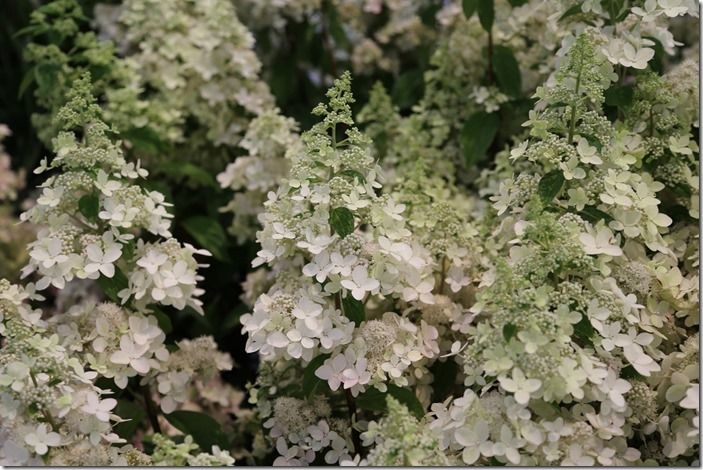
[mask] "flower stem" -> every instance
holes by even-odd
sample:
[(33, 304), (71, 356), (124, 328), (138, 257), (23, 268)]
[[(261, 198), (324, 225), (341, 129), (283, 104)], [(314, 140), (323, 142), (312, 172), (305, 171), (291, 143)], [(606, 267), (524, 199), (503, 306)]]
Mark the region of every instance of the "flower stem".
[(493, 62), (493, 46), (492, 27), (488, 32), (487, 58), (487, 76), (489, 85), (494, 85)]
[(352, 395), (350, 389), (345, 389), (345, 395), (349, 411), (350, 419), (351, 434), (355, 452), (360, 453), (362, 447), (361, 442), (360, 435), (358, 431), (354, 426), (356, 419), (356, 406)]
[(160, 425), (158, 421), (158, 411), (152, 398), (150, 389), (148, 385), (141, 386), (141, 392), (144, 399), (146, 409), (150, 422), (152, 429), (155, 433), (162, 433)]
[(575, 130), (576, 118), (576, 103), (578, 100), (578, 94), (580, 90), (581, 73), (583, 64), (582, 64), (576, 79), (575, 92), (575, 99), (571, 106), (571, 111), (570, 124), (568, 138), (568, 142), (570, 145), (573, 141), (573, 138)]
[[(48, 409), (42, 408), (41, 412), (45, 420), (48, 422), (54, 432), (59, 429)], [(38, 383), (34, 375), (33, 371), (30, 370), (30, 377), (35, 387), (38, 387)]]

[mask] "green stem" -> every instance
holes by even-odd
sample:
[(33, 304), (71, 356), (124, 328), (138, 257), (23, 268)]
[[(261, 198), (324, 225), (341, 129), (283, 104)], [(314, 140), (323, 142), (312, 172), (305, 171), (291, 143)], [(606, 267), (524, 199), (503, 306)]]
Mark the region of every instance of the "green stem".
[(441, 296), (443, 294), (446, 274), (446, 257), (444, 254), (441, 261), (440, 283), (438, 292)]
[(487, 57), (488, 67), (487, 74), (489, 85), (494, 85), (493, 62), (493, 46), (492, 27), (488, 32), (488, 36)]
[(578, 100), (578, 94), (580, 90), (581, 72), (582, 74), (581, 67), (578, 74), (576, 79), (575, 92), (575, 99), (571, 106), (570, 127), (569, 126), (568, 142), (570, 145), (573, 141), (573, 138), (575, 130), (576, 118), (576, 103)]
[(352, 395), (350, 389), (345, 389), (345, 395), (349, 411), (350, 419), (350, 426), (351, 430), (352, 440), (354, 447), (355, 452), (360, 453), (362, 448), (360, 436), (359, 432), (355, 429), (354, 425), (356, 420), (356, 406)]
[[(57, 431), (58, 427), (56, 423), (50, 413), (46, 408), (42, 408), (41, 412), (44, 418), (50, 425), (52, 429), (52, 431)], [(38, 382), (37, 382), (35, 377), (33, 371), (30, 370), (30, 377), (36, 389), (37, 387), (38, 389)]]
[(146, 385), (141, 387), (141, 392), (144, 399), (146, 410), (151, 424), (152, 430), (156, 433), (162, 433), (158, 419), (158, 411), (152, 398), (150, 389), (148, 385)]

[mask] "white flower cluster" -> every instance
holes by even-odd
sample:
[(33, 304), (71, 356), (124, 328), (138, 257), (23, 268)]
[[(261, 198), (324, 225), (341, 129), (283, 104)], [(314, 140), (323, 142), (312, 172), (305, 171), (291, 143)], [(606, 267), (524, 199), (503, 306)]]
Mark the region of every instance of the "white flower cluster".
[(209, 256), (209, 251), (202, 249), (197, 249), (187, 243), (181, 246), (177, 240), (172, 238), (160, 243), (145, 243), (139, 239), (134, 254), (136, 267), (131, 271), (128, 280), (128, 286), (117, 294), (124, 302), (133, 297), (136, 308), (142, 308), (150, 304), (160, 304), (174, 307), (182, 311), (187, 305), (202, 314), (202, 303), (198, 298), (204, 291), (197, 286), (198, 281), (204, 279), (197, 272), (198, 268), (208, 267), (195, 261), (194, 254)]
[[(29, 308), (26, 302), (34, 294), (4, 280), (0, 280), (0, 334), (7, 339), (0, 353), (0, 434), (0, 462), (4, 465), (38, 465), (51, 448), (61, 447), (69, 449), (88, 441), (92, 447), (107, 449), (112, 445), (125, 442), (112, 431), (112, 424), (121, 420), (112, 411), (118, 403), (115, 399), (106, 397), (110, 392), (93, 385), (98, 373), (85, 368), (83, 362), (61, 344), (59, 337), (41, 318), (43, 312)], [(115, 463), (126, 462), (128, 457), (116, 447), (113, 452)], [(125, 446), (124, 453), (133, 452)]]
[[(387, 383), (406, 385), (428, 374), (423, 363), (439, 354), (437, 329), (423, 321), (414, 322), (388, 309), (397, 301), (400, 306), (434, 304), (433, 263), (428, 253), (412, 238), (403, 218), (404, 206), (388, 196), (379, 196), (379, 170), (368, 152), (368, 141), (353, 127), (347, 128), (344, 139), (337, 140), (337, 129), (343, 125), (352, 126), (349, 75), (344, 75), (328, 93), (330, 105), (318, 105), (314, 113), (323, 117), (323, 121), (301, 136), (305, 148), (291, 155), (290, 173), (276, 193), (271, 192), (262, 218), (263, 229), (256, 235), (262, 247), (253, 265), (269, 263), (277, 279), (268, 292), (257, 299), (253, 313), (242, 316), (243, 331), (248, 332), (247, 351), (259, 353), (265, 361), (288, 360), (317, 361), (312, 373), (327, 383), (332, 391), (344, 389), (354, 397), (371, 386), (384, 391)], [(378, 319), (366, 316), (372, 305)], [(296, 454), (300, 446), (285, 450)]]
[(298, 399), (284, 396), (276, 399), (273, 405), (271, 418), (263, 422), (264, 428), (270, 428), (270, 437), (275, 440), (276, 451), (281, 455), (274, 460), (274, 465), (312, 464), (315, 459), (316, 451), (327, 448), (323, 460), (328, 464), (334, 464), (341, 460), (349, 459), (349, 443), (344, 430), (347, 425), (342, 419), (330, 419), (331, 410), (328, 404), (323, 402), (314, 406)]
[(180, 443), (176, 443), (168, 437), (156, 432), (152, 438), (155, 447), (152, 456), (152, 461), (155, 465), (174, 466), (192, 466), (196, 467), (213, 466), (232, 466), (235, 461), (231, 456), (227, 450), (222, 450), (218, 445), (212, 445), (210, 453), (204, 452), (197, 452), (201, 449), (194, 441), (192, 436), (188, 435)]
[[(198, 263), (192, 258), (195, 253), (208, 254), (188, 246), (183, 247), (174, 239), (145, 244), (140, 239), (135, 247), (135, 234), (142, 230), (164, 237), (170, 237), (170, 218), (163, 195), (155, 191), (145, 191), (135, 181), (149, 174), (137, 164), (125, 162), (119, 143), (112, 142), (107, 135), (109, 128), (99, 119), (100, 113), (91, 96), (89, 78), (84, 77), (76, 84), (69, 101), (56, 117), (64, 123), (64, 129), (54, 141), (56, 156), (47, 167), (46, 158), (37, 172), (42, 172), (48, 168), (63, 170), (41, 184), (42, 192), (34, 206), (22, 215), (22, 220), (28, 220), (43, 227), (39, 232), (37, 240), (29, 245), (30, 262), (23, 271), (23, 275), (38, 274), (37, 288), (44, 289), (51, 285), (61, 290), (72, 279), (111, 279), (116, 283), (128, 273), (129, 286), (119, 294), (124, 304), (132, 298), (139, 304), (161, 303), (182, 309), (187, 305), (200, 306), (197, 296), (203, 292), (196, 287)], [(131, 265), (130, 251), (136, 259), (136, 266)], [(84, 133), (79, 140), (77, 132)]]
[[(270, 263), (277, 281), (256, 302), (253, 314), (242, 319), (251, 349), (277, 364), (272, 373), (297, 357), (334, 391), (346, 389), (347, 399), (365, 404), (368, 389), (395, 391), (395, 387), (408, 387), (425, 407), (435, 399), (439, 382), (433, 371), (459, 364), (465, 389), (463, 397), (432, 404), (427, 420), (448, 460), (468, 464), (492, 462), (535, 465), (623, 465), (691, 458), (697, 433), (697, 374), (688, 365), (695, 342), (676, 346), (697, 323), (696, 231), (685, 220), (674, 223), (670, 204), (658, 194), (676, 184), (676, 200), (690, 217), (697, 217), (697, 145), (689, 133), (698, 113), (677, 106), (696, 92), (686, 83), (670, 84), (650, 71), (636, 76), (630, 108), (613, 125), (601, 111), (605, 92), (618, 78), (602, 46), (604, 38), (592, 29), (568, 44), (558, 70), (537, 93), (538, 102), (527, 123), (531, 135), (502, 156), (487, 193), (494, 191), (494, 210), (466, 196), (452, 181), (453, 164), (440, 165), (442, 138), (423, 127), (427, 108), (404, 122), (381, 89), (374, 89), (373, 104), (364, 111), (371, 118), (370, 134), (385, 139), (384, 162), (395, 172), (390, 200), (402, 205), (404, 248), (374, 224), (372, 190), (353, 190), (372, 181), (367, 172), (351, 167), (352, 185), (333, 180), (349, 167), (328, 165), (329, 158), (339, 153), (334, 136), (303, 134), (303, 141), (316, 166), (291, 156), (291, 176), (276, 194), (270, 194), (259, 238), (262, 248), (254, 265)], [(429, 275), (426, 288), (405, 297), (402, 290), (384, 291), (385, 276), (374, 268), (378, 254), (389, 249), (408, 264), (420, 252)], [(299, 459), (308, 448), (295, 435), (279, 442), (279, 452)], [(335, 250), (343, 218), (335, 199), (353, 214), (347, 235), (339, 237), (355, 249)], [(397, 433), (374, 434), (370, 455), (381, 455)], [(352, 438), (354, 457), (343, 463), (366, 463)], [(256, 276), (249, 290), (271, 283), (270, 277)], [(469, 218), (482, 210), (488, 214), (475, 229)], [(399, 298), (402, 313), (390, 312), (391, 295)], [(633, 434), (639, 428), (651, 448), (639, 445)], [(330, 325), (320, 334), (307, 331), (323, 321)], [(516, 179), (502, 169), (510, 165), (521, 174)], [(494, 239), (483, 246), (475, 239), (480, 234)], [(679, 67), (676, 78), (695, 77)], [(265, 412), (273, 429), (278, 429), (275, 416)], [(347, 316), (357, 324), (340, 329)], [(444, 353), (452, 358), (437, 364), (434, 360)], [(358, 319), (355, 301), (364, 302)], [(554, 32), (556, 19), (544, 20)], [(321, 216), (313, 216), (319, 206), (327, 209)], [(333, 103), (339, 91), (329, 92)]]
[(263, 112), (251, 122), (239, 146), (246, 150), (247, 154), (236, 158), (234, 162), (228, 164), (224, 171), (216, 177), (222, 187), (235, 191), (234, 197), (221, 211), (232, 212), (234, 216), (229, 232), (236, 236), (239, 243), (255, 238), (255, 233), (261, 227), (257, 217), (262, 211), (268, 192), (276, 189), (280, 181), (288, 172), (288, 160), (284, 158), (287, 152), (296, 152), (301, 144), (295, 131), (297, 126), (294, 120), (282, 116), (277, 109), (270, 109)]
[[(698, 434), (698, 405), (686, 400), (687, 393), (696, 393), (698, 373), (678, 362), (692, 345), (685, 332), (698, 325), (698, 279), (697, 254), (697, 207), (690, 203), (691, 197), (698, 198), (698, 162), (689, 157), (699, 151), (691, 137), (692, 116), (673, 112), (680, 97), (673, 97), (664, 79), (651, 73), (637, 75), (629, 115), (611, 124), (601, 113), (604, 92), (617, 77), (599, 48), (598, 33), (585, 32), (576, 39), (555, 77), (555, 82), (537, 90), (538, 103), (529, 118), (530, 138), (510, 151), (510, 159), (522, 163), (522, 174), (510, 180), (494, 198), (496, 212), (503, 215), (493, 234), (504, 244), (495, 272), (489, 272), (471, 310), (480, 321), (469, 333), (469, 344), (462, 353), (466, 385), (495, 386), (506, 393), (478, 396), (468, 389), (463, 398), (434, 412), (446, 431), (445, 446), (462, 451), (465, 464), (488, 458), (515, 464), (621, 465), (690, 457), (695, 451), (693, 440)], [(454, 406), (476, 408), (480, 419), (469, 426), (449, 424), (442, 416), (456, 416)], [(665, 189), (681, 185), (677, 200), (686, 216), (673, 221), (671, 205), (659, 196)], [(630, 440), (638, 425), (652, 446), (634, 447)], [(539, 403), (560, 403), (557, 414), (540, 412)], [(487, 426), (486, 413), (496, 416), (495, 427)], [(674, 411), (679, 429), (670, 428)], [(643, 120), (642, 108), (651, 112)]]
[[(54, 158), (36, 171), (53, 171), (23, 219), (41, 226), (22, 274), (37, 282), (22, 288), (0, 279), (0, 465), (233, 465), (234, 459), (283, 465), (696, 465), (700, 464), (699, 251), (699, 73), (694, 51), (680, 51), (679, 26), (699, 14), (693, 0), (588, 1), (516, 1), (306, 0), (126, 0), (119, 12), (124, 60), (92, 34), (79, 33), (80, 5), (74, 0), (56, 0), (34, 13), (30, 30), (37, 41), (27, 50), (31, 63), (61, 65), (56, 82), (75, 81), (69, 93), (47, 86), (46, 67), (36, 66), (38, 103), (49, 112), (35, 119), (53, 139)], [(199, 257), (210, 254), (173, 238), (166, 197), (145, 185), (146, 169), (125, 159), (123, 147), (139, 155), (139, 134), (173, 148), (172, 157), (199, 162), (236, 195), (222, 211), (234, 214), (230, 232), (241, 244), (256, 236), (259, 247), (240, 297), (251, 310), (197, 318), (229, 327), (239, 320), (249, 353), (260, 359), (255, 383), (247, 386), (250, 408), (239, 407), (245, 395), (219, 374), (234, 365), (210, 335), (178, 340), (167, 311), (204, 312)], [(345, 60), (359, 73), (392, 74), (403, 87), (406, 57), (435, 44), (423, 81), (424, 97), (406, 113), (378, 83), (359, 115), (365, 134), (354, 125), (350, 74), (342, 74), (313, 113), (320, 121), (299, 136), (297, 122), (281, 114), (262, 76), (252, 37), (240, 17), (276, 48), (293, 22), (322, 37), (330, 60)], [(16, 198), (20, 177), (0, 173), (0, 200)], [(45, 301), (34, 290), (61, 291), (46, 311), (34, 310), (28, 301)], [(96, 64), (105, 64), (93, 97), (89, 74), (73, 79)], [(295, 61), (314, 83), (327, 83), (327, 74)], [(11, 167), (0, 146), (0, 172)], [(55, 42), (80, 52), (84, 60), (56, 46)]]
[[(0, 280), (0, 335), (4, 338), (0, 352), (0, 412), (1, 462), (13, 465), (46, 462), (61, 465), (144, 465), (152, 462), (149, 456), (129, 446), (110, 447), (125, 441), (112, 431), (112, 424), (125, 421), (114, 413), (118, 400), (103, 396), (113, 392), (95, 386), (97, 380), (111, 380), (119, 390), (140, 387), (149, 409), (154, 385), (161, 396), (160, 405), (165, 414), (175, 410), (197, 387), (198, 381), (211, 379), (218, 371), (232, 368), (230, 356), (218, 352), (214, 341), (208, 337), (178, 342), (175, 348), (166, 346), (159, 304), (180, 309), (190, 306), (202, 313), (197, 270), (200, 266), (192, 256), (208, 253), (170, 238), (168, 213), (161, 193), (149, 192), (132, 182), (147, 175), (145, 170), (124, 160), (121, 147), (112, 141), (91, 92), (90, 76), (84, 76), (73, 85), (68, 101), (55, 116), (63, 130), (54, 141), (56, 156), (48, 166), (45, 159), (39, 172), (49, 168), (61, 170), (42, 185), (43, 190), (35, 205), (22, 216), (43, 227), (30, 247), (30, 262), (23, 274), (37, 273), (39, 290), (52, 285), (62, 290), (73, 279), (96, 280), (112, 301), (97, 305), (88, 294), (83, 301), (44, 320), (42, 312), (27, 307), (26, 299), (44, 299), (33, 293), (34, 284), (24, 290)], [(194, 457), (193, 465), (232, 464), (228, 453), (218, 451)], [(169, 239), (145, 242), (139, 237), (143, 231)]]
[[(402, 117), (390, 107), (379, 102), (389, 100), (381, 90), (373, 90), (369, 103), (359, 118), (383, 129), (381, 134), (370, 129), (373, 140), (380, 138), (389, 141), (381, 156), (391, 184), (395, 184), (395, 177), (405, 177), (408, 172), (412, 172), (418, 159), (423, 159), (436, 175), (453, 182), (457, 178), (470, 182), (474, 169), (466, 167), (461, 138), (463, 124), (475, 113), (493, 114), (513, 99), (497, 86), (492, 61), (500, 61), (498, 57), (490, 59), (484, 48), (490, 38), (476, 14), (467, 19), (462, 12), (461, 2), (449, 2), (436, 14), (444, 28), (423, 78), (425, 94), (409, 115)], [(520, 65), (519, 70), (521, 89), (530, 92), (553, 70), (554, 53), (564, 32), (556, 23), (555, 15), (562, 10), (558, 1), (529, 1), (516, 7), (506, 0), (498, 0), (494, 3), (494, 17), (490, 34), (491, 47), (510, 49)]]
[(193, 155), (185, 158), (218, 171), (228, 158), (226, 147), (236, 147), (248, 128), (251, 119), (273, 108), (273, 98), (266, 84), (258, 77), (260, 63), (252, 49), (254, 40), (249, 31), (239, 21), (232, 3), (224, 0), (197, 1), (193, 0), (130, 0), (125, 2), (119, 20), (125, 29), (125, 43), (135, 50), (128, 57), (130, 65), (138, 72), (141, 87), (152, 91), (148, 98), (166, 104), (166, 108), (178, 113), (181, 133), (172, 140), (180, 150)]

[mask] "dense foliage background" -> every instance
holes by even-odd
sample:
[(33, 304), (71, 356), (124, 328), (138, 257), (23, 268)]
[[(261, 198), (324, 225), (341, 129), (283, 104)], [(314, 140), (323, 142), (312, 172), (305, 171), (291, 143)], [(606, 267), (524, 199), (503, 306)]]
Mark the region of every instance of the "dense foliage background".
[[(30, 0), (4, 2), (0, 23), (0, 122), (9, 127), (0, 157), (0, 274), (5, 328), (0, 331), (0, 384), (16, 404), (13, 430), (0, 428), (0, 443), (18, 432), (35, 453), (5, 448), (0, 453), (6, 463), (219, 465), (236, 464), (340, 463), (399, 464), (696, 464), (698, 406), (690, 406), (698, 392), (698, 111), (697, 106), (698, 4), (686, 1), (572, 0), (201, 0)], [(47, 337), (54, 327), (67, 351), (51, 350), (57, 362), (74, 353), (83, 359), (101, 332), (84, 333), (98, 302), (121, 300), (160, 335), (146, 370), (112, 373), (107, 359), (85, 359), (86, 370), (99, 370), (102, 377), (88, 381), (117, 401), (99, 415), (100, 397), (65, 406), (58, 425), (45, 398), (27, 398), (28, 388), (59, 384), (71, 390), (88, 375), (64, 379), (63, 371), (34, 362), (14, 376), (9, 364), (32, 355), (25, 329), (11, 325), (11, 310), (28, 322), (27, 296), (9, 286), (32, 281), (44, 295), (30, 300), (45, 313), (29, 322)], [(146, 253), (173, 241), (188, 264), (179, 282), (189, 286), (191, 269), (203, 291), (140, 298), (138, 270), (152, 273)], [(37, 253), (40, 246), (56, 259), (43, 227), (57, 237), (75, 214), (82, 222), (81, 249), (99, 245), (99, 261), (58, 274)], [(113, 197), (107, 180), (120, 173), (118, 187), (130, 178), (153, 220), (121, 225), (105, 200)], [(182, 368), (161, 349), (178, 358), (198, 357), (180, 394), (174, 394)], [(270, 326), (287, 314), (307, 323), (303, 326)], [(71, 413), (84, 410), (99, 422), (93, 429)], [(33, 171), (48, 157), (48, 168), (66, 180)], [(304, 309), (305, 305), (328, 317), (323, 327)], [(119, 437), (135, 449), (106, 451)], [(96, 440), (89, 453), (75, 439), (84, 435)], [(85, 341), (71, 352), (70, 329)], [(160, 208), (171, 213), (170, 232), (155, 227), (167, 220)], [(526, 359), (537, 351), (547, 359), (537, 366)], [(127, 164), (138, 161), (150, 172), (147, 177)], [(39, 367), (47, 378), (43, 385), (30, 370)], [(34, 272), (21, 282), (20, 270), (28, 264)], [(117, 245), (121, 251), (111, 262), (106, 253)], [(296, 338), (302, 334), (314, 339), (313, 347)], [(28, 209), (28, 222), (14, 225)], [(299, 200), (316, 201), (301, 210)], [(212, 254), (204, 262), (196, 249)]]

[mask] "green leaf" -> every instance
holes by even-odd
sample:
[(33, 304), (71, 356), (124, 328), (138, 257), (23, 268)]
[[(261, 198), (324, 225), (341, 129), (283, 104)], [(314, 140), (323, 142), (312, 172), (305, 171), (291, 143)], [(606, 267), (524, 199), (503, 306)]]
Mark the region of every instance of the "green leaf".
[(357, 327), (365, 320), (364, 306), (362, 302), (357, 300), (350, 295), (348, 295), (342, 299), (342, 303), (343, 309), (345, 316), (354, 322)]
[(585, 206), (583, 210), (578, 213), (583, 219), (590, 222), (594, 224), (601, 220), (608, 222), (612, 221), (614, 219), (608, 214), (598, 209), (594, 206)]
[(159, 328), (166, 334), (172, 333), (173, 329), (172, 322), (169, 316), (159, 308), (151, 304), (148, 308), (149, 312), (156, 317), (158, 324)]
[(229, 449), (229, 440), (226, 435), (222, 430), (220, 424), (213, 418), (206, 414), (192, 411), (182, 410), (178, 410), (163, 416), (176, 428), (187, 435), (191, 435), (200, 448), (205, 451), (209, 451), (214, 444), (223, 449)]
[(471, 167), (482, 160), (494, 139), (497, 133), (500, 124), (500, 120), (497, 113), (477, 112), (469, 117), (463, 126), (460, 135), (460, 141), (467, 167)]
[(329, 218), (329, 222), (332, 229), (335, 233), (339, 234), (342, 239), (354, 231), (354, 215), (347, 207), (338, 207), (331, 210)]
[(441, 402), (448, 396), (452, 395), (452, 392), (455, 386), (459, 368), (458, 364), (451, 357), (443, 362), (437, 361), (429, 368), (434, 378), (432, 385), (433, 395), (433, 402)]
[(122, 254), (121, 259), (122, 259), (128, 262), (132, 260), (134, 256), (135, 244), (135, 242), (133, 238), (132, 240), (130, 240), (126, 243), (122, 245)]
[(395, 385), (388, 385), (388, 393), (407, 407), (419, 420), (424, 416), (424, 408), (420, 402), (412, 389), (402, 388)]
[(660, 74), (663, 73), (664, 59), (667, 55), (665, 51), (661, 42), (656, 37), (650, 36), (643, 36), (642, 38), (652, 41), (655, 44), (651, 47), (654, 49), (655, 53), (654, 57), (649, 61), (649, 67), (655, 72)]
[(366, 180), (363, 174), (358, 171), (350, 169), (339, 171), (338, 175), (342, 175), (357, 179), (361, 182), (365, 184)]
[(583, 343), (589, 346), (593, 346), (592, 338), (595, 333), (595, 330), (587, 316), (582, 315), (581, 320), (574, 325), (574, 337), (579, 340)]
[(508, 342), (514, 337), (517, 335), (517, 330), (518, 332), (517, 326), (511, 323), (506, 323), (503, 327), (502, 331), (504, 339)]
[(633, 99), (634, 91), (632, 86), (613, 86), (605, 91), (604, 95), (606, 104), (611, 106), (624, 107), (631, 106)]
[(510, 5), (513, 7), (518, 7), (523, 5), (527, 3), (528, 0), (509, 0)]
[(424, 86), (424, 75), (422, 69), (412, 69), (400, 74), (394, 82), (391, 95), (394, 103), (401, 109), (407, 109), (419, 101), (423, 94)]
[(93, 193), (91, 194), (85, 195), (80, 198), (78, 203), (81, 214), (88, 220), (92, 222), (97, 221), (100, 208), (100, 203), (98, 194)]
[(305, 368), (303, 374), (303, 382), (302, 384), (303, 394), (307, 397), (311, 396), (320, 386), (326, 383), (326, 382), (316, 376), (315, 372), (330, 356), (330, 354), (323, 354), (313, 358)]
[(479, 19), (481, 25), (486, 32), (490, 32), (493, 26), (495, 13), (494, 8), (494, 0), (478, 0), (478, 4), (477, 7)]
[(382, 392), (375, 388), (369, 389), (355, 398), (355, 403), (358, 408), (377, 412), (384, 412), (387, 408), (386, 397), (390, 395), (406, 406), (410, 412), (420, 419), (424, 416), (424, 409), (414, 393), (411, 389), (403, 388), (390, 384), (387, 387), (387, 392)]
[(463, 0), (462, 3), (462, 7), (464, 15), (468, 20), (472, 17), (476, 10), (478, 5), (478, 0)]
[(629, 365), (621, 369), (620, 374), (620, 378), (628, 380), (641, 380), (645, 378), (642, 375), (636, 371), (632, 365)]
[(383, 392), (375, 388), (371, 388), (358, 395), (355, 399), (355, 403), (358, 408), (361, 409), (378, 412), (384, 412), (387, 408), (385, 398), (388, 394), (387, 392)]
[(625, 19), (625, 18), (629, 13), (630, 10), (628, 5), (626, 4), (625, 0), (604, 0), (602, 5), (603, 9), (607, 12), (612, 24), (617, 23)]
[(194, 216), (182, 222), (184, 229), (197, 241), (199, 245), (211, 252), (216, 259), (223, 261), (228, 261), (227, 246), (227, 237), (224, 230), (217, 220), (207, 216)]
[(101, 275), (97, 282), (103, 291), (110, 300), (115, 303), (120, 304), (121, 301), (117, 294), (122, 290), (128, 288), (128, 279), (118, 267), (115, 267), (115, 274), (111, 279)]
[(56, 86), (58, 77), (60, 70), (60, 65), (49, 63), (42, 63), (33, 68), (37, 85), (41, 88), (52, 88)]
[(565, 179), (561, 170), (553, 170), (542, 177), (538, 184), (538, 193), (545, 203), (550, 203), (559, 193), (564, 185)]
[(495, 46), (494, 50), (493, 65), (493, 69), (500, 88), (506, 94), (514, 97), (519, 96), (522, 90), (521, 77), (520, 69), (511, 49), (504, 46)]
[(148, 127), (134, 127), (120, 133), (120, 137), (132, 143), (132, 144), (136, 150), (147, 154), (154, 155), (164, 154), (168, 152), (168, 146), (165, 142), (161, 140), (160, 135), (155, 131)]
[(576, 14), (582, 13), (582, 2), (579, 2), (568, 9), (562, 15), (559, 19), (558, 21), (561, 21), (567, 18)]
[(160, 164), (156, 170), (175, 179), (185, 178), (184, 179), (196, 186), (210, 187), (219, 189), (219, 186), (213, 176), (205, 170), (191, 163), (175, 162)]
[(27, 90), (35, 81), (35, 73), (33, 68), (26, 72), (22, 80), (18, 89), (18, 98), (22, 98), (24, 94)]
[(117, 415), (124, 419), (129, 419), (129, 421), (118, 423), (114, 425), (113, 430), (121, 437), (125, 439), (129, 439), (133, 438), (136, 431), (139, 426), (146, 417), (146, 414), (144, 410), (134, 402), (123, 399), (119, 399), (117, 405), (113, 411)]

